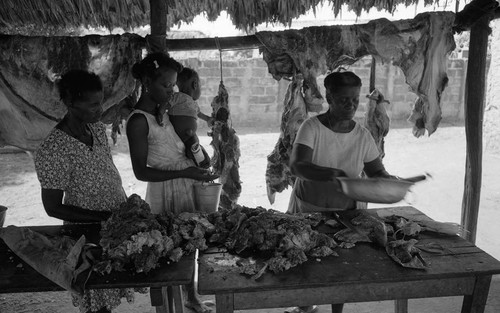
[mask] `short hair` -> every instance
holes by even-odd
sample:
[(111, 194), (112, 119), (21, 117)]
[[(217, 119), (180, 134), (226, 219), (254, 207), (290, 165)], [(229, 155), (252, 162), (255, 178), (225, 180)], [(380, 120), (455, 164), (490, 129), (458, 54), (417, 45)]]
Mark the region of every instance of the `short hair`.
[(101, 80), (98, 75), (94, 73), (79, 69), (72, 69), (63, 74), (57, 83), (57, 86), (61, 100), (66, 104), (65, 100), (69, 100), (71, 102), (82, 98), (85, 92), (94, 91), (103, 91), (103, 85)]
[(344, 72), (334, 72), (326, 76), (324, 80), (324, 85), (326, 89), (333, 93), (335, 93), (339, 89), (343, 87), (361, 87), (362, 85), (361, 79), (354, 73), (349, 71)]
[(188, 67), (184, 67), (180, 73), (178, 73), (177, 78), (178, 85), (186, 82), (190, 80), (195, 77), (199, 77), (198, 73), (195, 70)]
[(132, 68), (132, 75), (134, 78), (142, 80), (143, 78), (148, 77), (154, 80), (159, 77), (161, 73), (159, 70), (161, 68), (167, 68), (173, 70), (177, 73), (180, 73), (183, 68), (181, 64), (167, 54), (160, 52), (155, 52), (147, 55), (144, 59), (139, 62), (135, 63)]

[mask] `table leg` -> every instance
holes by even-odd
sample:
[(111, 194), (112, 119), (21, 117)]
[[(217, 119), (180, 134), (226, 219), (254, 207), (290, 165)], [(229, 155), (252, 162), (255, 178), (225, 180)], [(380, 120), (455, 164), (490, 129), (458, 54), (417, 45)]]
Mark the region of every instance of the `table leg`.
[(150, 293), (151, 305), (155, 307), (156, 307), (156, 313), (173, 313), (169, 308), (169, 302), (171, 302), (168, 298), (168, 292), (167, 287), (151, 287), (150, 289)]
[(219, 313), (233, 313), (234, 311), (234, 294), (216, 294), (215, 299), (216, 297), (216, 312)]
[(464, 296), (462, 308), (462, 313), (483, 313), (485, 309), (486, 304), (490, 286), (492, 276), (477, 276), (472, 295), (468, 295)]
[(172, 286), (168, 286), (166, 287), (168, 300), (165, 301), (168, 303), (169, 312), (174, 313), (176, 312), (174, 308), (174, 301), (173, 292), (173, 288)]
[(172, 286), (172, 297), (169, 299), (173, 299), (175, 313), (183, 313), (184, 311), (184, 303), (182, 293), (181, 286)]
[(408, 299), (397, 299), (395, 300), (394, 301), (395, 307), (394, 312), (397, 313), (408, 313)]
[(341, 313), (343, 312), (343, 308), (344, 304), (342, 303), (338, 303), (340, 304), (333, 304), (331, 305), (332, 313)]

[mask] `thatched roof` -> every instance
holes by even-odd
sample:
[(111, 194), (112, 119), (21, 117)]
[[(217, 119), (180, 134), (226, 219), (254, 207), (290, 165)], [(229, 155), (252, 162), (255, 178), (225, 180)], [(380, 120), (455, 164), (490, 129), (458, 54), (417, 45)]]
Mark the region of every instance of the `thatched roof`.
[[(149, 0), (1, 0), (0, 5), (0, 32), (6, 34), (45, 35), (61, 34), (60, 29), (68, 30), (81, 27), (105, 27), (109, 29), (122, 28), (128, 31), (136, 27), (149, 24), (150, 16), (150, 10)], [(210, 21), (216, 20), (222, 11), (226, 11), (232, 19), (234, 25), (240, 29), (250, 29), (262, 23), (277, 23), (287, 25), (294, 19), (317, 7), (322, 3), (332, 10), (332, 15), (336, 16), (340, 13), (342, 5), (346, 5), (348, 10), (360, 15), (363, 10), (367, 11), (375, 9), (393, 12), (398, 4), (402, 4), (408, 6), (419, 3), (430, 5), (438, 2), (438, 0), (302, 0), (298, 1), (286, 0), (262, 0), (258, 1), (238, 0), (157, 0), (166, 1), (169, 10), (168, 19), (170, 26), (183, 22), (190, 22), (195, 16), (204, 13)]]

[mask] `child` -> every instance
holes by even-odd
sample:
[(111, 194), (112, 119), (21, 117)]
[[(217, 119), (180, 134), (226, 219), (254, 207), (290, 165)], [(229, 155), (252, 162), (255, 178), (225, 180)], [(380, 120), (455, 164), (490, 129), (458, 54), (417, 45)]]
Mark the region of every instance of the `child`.
[(178, 75), (177, 80), (178, 92), (174, 94), (171, 100), (171, 106), (168, 112), (169, 118), (177, 134), (186, 146), (186, 156), (194, 161), (197, 166), (207, 168), (210, 166), (210, 158), (203, 147), (199, 143), (198, 138), (196, 134), (198, 117), (207, 122), (210, 127), (215, 119), (202, 113), (196, 101), (201, 96), (201, 86), (199, 77), (196, 71), (190, 68), (185, 67)]

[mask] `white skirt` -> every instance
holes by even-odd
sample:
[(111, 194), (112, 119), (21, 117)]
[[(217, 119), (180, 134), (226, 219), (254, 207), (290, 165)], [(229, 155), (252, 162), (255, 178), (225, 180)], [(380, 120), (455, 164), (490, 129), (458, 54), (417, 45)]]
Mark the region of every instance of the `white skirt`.
[[(150, 205), (152, 213), (158, 214), (165, 212), (171, 212), (175, 215), (184, 212), (194, 212), (195, 210), (194, 184), (197, 180), (186, 178), (177, 178), (161, 182), (148, 182), (145, 201)], [(168, 169), (162, 169), (165, 170), (181, 170), (193, 165), (191, 160), (186, 160), (186, 162), (181, 162)]]

